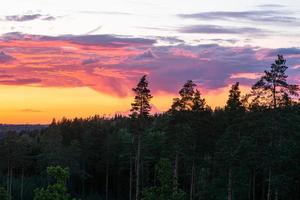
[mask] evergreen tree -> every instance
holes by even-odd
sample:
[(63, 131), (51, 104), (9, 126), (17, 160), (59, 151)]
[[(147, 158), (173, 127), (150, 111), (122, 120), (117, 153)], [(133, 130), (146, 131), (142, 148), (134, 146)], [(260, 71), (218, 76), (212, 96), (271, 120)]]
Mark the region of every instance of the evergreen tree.
[(239, 82), (233, 84), (229, 92), (229, 96), (227, 102), (225, 106), (225, 112), (227, 116), (227, 127), (225, 132), (220, 141), (220, 146), (221, 154), (224, 160), (225, 165), (228, 170), (227, 172), (228, 176), (227, 187), (227, 199), (230, 200), (234, 199), (233, 189), (234, 185), (234, 169), (236, 168), (240, 146), (241, 146), (241, 130), (239, 125), (244, 109), (241, 100), (241, 93), (239, 87)]
[(55, 182), (47, 187), (48, 188), (37, 188), (34, 192), (34, 200), (71, 200), (71, 198), (67, 191), (65, 184), (66, 184), (66, 181), (69, 177), (69, 171), (67, 168), (63, 168), (60, 166), (51, 166), (47, 168), (47, 173), (50, 177), (54, 179)]
[(172, 168), (169, 161), (166, 159), (161, 159), (156, 166), (156, 170), (157, 180), (158, 181), (156, 186), (145, 188), (142, 193), (142, 200), (184, 200), (186, 195), (185, 194), (182, 190), (173, 191), (172, 174)]
[(151, 108), (150, 101), (152, 98), (152, 96), (148, 87), (148, 82), (146, 79), (146, 75), (144, 75), (140, 80), (136, 87), (132, 89), (135, 94), (134, 103), (130, 104), (132, 105), (131, 112), (132, 112), (131, 117), (135, 120), (137, 120), (138, 125), (136, 137), (137, 148), (136, 153), (136, 165), (135, 163), (136, 169), (136, 200), (140, 200), (140, 183), (141, 179), (140, 175), (141, 153), (141, 142), (142, 132), (144, 132), (146, 127), (145, 128), (145, 123), (149, 117)]
[(239, 82), (236, 82), (236, 83), (232, 85), (230, 90), (229, 92), (229, 96), (227, 102), (226, 101), (225, 111), (231, 114), (237, 114), (242, 111), (244, 111), (244, 109), (243, 105), (241, 101), (241, 93), (239, 87)]
[(8, 193), (4, 187), (0, 187), (0, 199), (3, 200), (9, 200), (12, 198), (10, 198)]
[(135, 95), (134, 99), (134, 103), (131, 104), (132, 108), (131, 109), (131, 116), (133, 117), (142, 118), (146, 118), (149, 116), (151, 108), (150, 101), (152, 98), (151, 92), (149, 88), (148, 87), (148, 82), (146, 79), (146, 75), (144, 75), (140, 80), (136, 87), (132, 89)]
[(180, 98), (175, 98), (173, 99), (173, 103), (171, 109), (174, 110), (178, 110), (176, 111), (183, 110), (192, 110), (193, 105), (193, 101), (194, 97), (196, 84), (191, 80), (188, 80), (183, 86), (180, 90), (179, 92)]
[(206, 107), (206, 103), (204, 98), (201, 98), (201, 94), (199, 90), (196, 89), (196, 93), (195, 91), (194, 96), (192, 100), (192, 110), (197, 112), (201, 111), (205, 111)]
[(260, 105), (275, 108), (279, 106), (290, 104), (294, 96), (298, 96), (299, 86), (287, 83), (287, 77), (286, 71), (288, 68), (286, 65), (286, 61), (282, 55), (278, 55), (278, 57), (272, 65), (270, 70), (265, 70), (264, 75), (260, 79), (260, 80), (253, 85), (251, 94), (254, 98), (252, 104)]

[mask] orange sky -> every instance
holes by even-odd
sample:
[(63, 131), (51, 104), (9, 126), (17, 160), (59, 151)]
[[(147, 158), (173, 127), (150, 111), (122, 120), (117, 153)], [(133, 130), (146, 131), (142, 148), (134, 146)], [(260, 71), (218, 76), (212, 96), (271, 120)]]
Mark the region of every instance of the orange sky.
[[(7, 123), (20, 124), (27, 123), (31, 124), (42, 123), (42, 124), (51, 122), (52, 118), (60, 119), (63, 117), (71, 118), (78, 117), (88, 117), (96, 114), (103, 115), (112, 115), (116, 113), (126, 113), (130, 108), (130, 104), (133, 100), (133, 96), (121, 97), (112, 96), (100, 93), (87, 87), (67, 88), (44, 88), (28, 86), (0, 86), (0, 123)], [(153, 111), (163, 111), (167, 110), (176, 94), (159, 93), (154, 96), (152, 102), (154, 106)], [(206, 93), (205, 97), (209, 105), (213, 106), (213, 107), (224, 104), (228, 94), (228, 88), (224, 88), (218, 90)]]

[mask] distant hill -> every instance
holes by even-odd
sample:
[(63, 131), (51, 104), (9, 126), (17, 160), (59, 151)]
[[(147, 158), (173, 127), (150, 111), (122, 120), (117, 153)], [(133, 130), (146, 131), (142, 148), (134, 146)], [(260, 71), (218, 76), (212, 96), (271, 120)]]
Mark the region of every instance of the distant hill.
[(49, 125), (42, 125), (38, 124), (34, 125), (26, 124), (17, 125), (13, 124), (0, 124), (0, 133), (4, 133), (9, 131), (13, 131), (20, 132), (25, 130), (30, 131), (35, 130), (39, 130), (47, 127)]

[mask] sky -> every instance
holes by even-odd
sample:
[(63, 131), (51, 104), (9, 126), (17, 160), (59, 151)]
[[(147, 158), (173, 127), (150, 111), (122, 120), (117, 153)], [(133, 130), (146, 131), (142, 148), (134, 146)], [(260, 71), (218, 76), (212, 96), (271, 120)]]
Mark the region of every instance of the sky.
[(283, 54), (287, 60), (289, 82), (300, 84), (300, 1), (290, 0), (279, 1), (273, 0), (249, 0), (245, 1), (231, 0), (196, 0), (87, 0), (83, 1), (65, 0), (8, 0), (0, 8), (0, 123), (21, 124), (49, 123), (54, 118), (58, 119), (91, 116), (96, 114), (109, 116), (128, 113), (133, 97), (132, 88), (145, 73), (150, 81), (149, 86), (154, 97), (152, 101), (153, 112), (163, 112), (169, 108), (173, 98), (177, 96), (178, 91), (186, 80), (194, 80), (203, 96), (212, 107), (225, 105), (230, 85), (239, 80), (242, 92), (246, 93), (261, 74), (276, 58), (276, 54)]

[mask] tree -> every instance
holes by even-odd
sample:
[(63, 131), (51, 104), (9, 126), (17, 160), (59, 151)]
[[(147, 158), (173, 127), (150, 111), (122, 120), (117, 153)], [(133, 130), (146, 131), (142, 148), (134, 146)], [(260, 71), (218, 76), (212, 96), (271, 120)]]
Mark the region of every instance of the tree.
[(239, 87), (239, 82), (236, 82), (236, 83), (232, 85), (230, 90), (229, 92), (229, 96), (227, 102), (226, 101), (225, 111), (231, 114), (237, 115), (242, 111), (244, 111), (244, 109), (243, 105), (241, 101), (241, 93)]
[[(252, 106), (264, 106), (264, 107), (276, 109), (280, 107), (290, 106), (293, 102), (294, 97), (298, 96), (299, 89), (298, 85), (289, 84), (287, 81), (288, 76), (286, 75), (286, 71), (288, 68), (286, 65), (286, 61), (282, 55), (278, 55), (277, 58), (273, 64), (271, 64), (271, 70), (265, 70), (264, 74), (257, 83), (254, 84), (250, 95), (254, 97), (252, 101)], [(272, 123), (269, 128), (270, 134), (269, 141), (268, 145), (271, 153), (275, 150), (274, 144), (276, 143), (274, 135), (278, 135), (278, 130), (280, 125), (275, 118), (273, 114), (270, 120)], [(267, 200), (270, 200), (272, 191), (271, 185), (273, 173), (272, 166), (271, 161), (268, 171), (268, 185)]]
[(148, 118), (150, 113), (151, 108), (150, 101), (152, 98), (151, 92), (149, 88), (148, 87), (148, 82), (146, 79), (146, 75), (144, 75), (140, 80), (136, 87), (132, 89), (135, 95), (134, 100), (134, 102), (130, 105), (132, 106), (131, 111), (132, 112), (131, 115), (132, 117), (143, 118)]
[(278, 57), (272, 65), (270, 70), (265, 70), (264, 75), (253, 85), (251, 94), (254, 98), (252, 104), (256, 105), (254, 104), (270, 107), (276, 108), (279, 106), (283, 106), (291, 103), (294, 96), (298, 96), (299, 86), (287, 83), (287, 78), (286, 71), (288, 68), (286, 65), (286, 61), (282, 55), (278, 55)]
[(201, 98), (201, 95), (200, 90), (199, 92), (196, 88), (196, 93), (195, 91), (194, 96), (192, 100), (192, 110), (197, 112), (201, 111), (205, 111), (206, 107), (206, 103), (204, 98)]
[(132, 108), (131, 109), (131, 118), (136, 119), (138, 124), (138, 128), (136, 138), (137, 142), (136, 161), (136, 200), (140, 200), (140, 173), (141, 151), (141, 139), (142, 133), (140, 132), (143, 132), (145, 128), (145, 123), (149, 117), (151, 108), (150, 101), (152, 98), (151, 92), (149, 88), (148, 87), (148, 82), (146, 79), (146, 75), (144, 75), (140, 80), (136, 87), (132, 89), (135, 94), (134, 103), (131, 104)]
[(154, 186), (153, 187), (145, 188), (142, 193), (142, 200), (182, 200), (186, 199), (185, 194), (182, 190), (173, 191), (172, 174), (172, 168), (170, 162), (166, 159), (162, 158), (158, 163), (156, 166), (156, 171), (158, 183)]
[(4, 187), (0, 187), (0, 199), (3, 200), (9, 200), (12, 198), (10, 198), (8, 193)]
[(172, 110), (180, 111), (187, 110), (192, 110), (193, 105), (193, 101), (194, 97), (196, 84), (191, 80), (188, 80), (179, 91), (180, 98), (175, 98), (173, 99), (173, 103), (171, 109)]
[(238, 83), (233, 84), (229, 92), (229, 96), (227, 102), (225, 106), (225, 112), (227, 116), (227, 127), (225, 132), (220, 141), (220, 148), (222, 153), (222, 157), (226, 166), (228, 170), (227, 172), (228, 176), (227, 189), (227, 200), (233, 200), (233, 169), (235, 166), (239, 151), (241, 143), (240, 144), (241, 138), (241, 132), (239, 124), (243, 113), (245, 109), (244, 108), (241, 101), (241, 93), (239, 87), (239, 81)]
[(70, 177), (68, 168), (63, 168), (60, 166), (51, 166), (47, 168), (47, 175), (54, 179), (54, 183), (50, 185), (47, 186), (47, 188), (37, 188), (34, 192), (34, 200), (71, 200), (70, 194), (68, 194), (65, 184), (66, 184), (66, 180)]
[[(169, 120), (169, 124), (167, 128), (170, 136), (169, 141), (171, 145), (172, 143), (173, 148), (172, 153), (175, 153), (174, 165), (173, 188), (175, 192), (178, 188), (178, 179), (179, 156), (182, 151), (180, 149), (182, 146), (183, 139), (185, 135), (187, 135), (190, 130), (189, 125), (189, 118), (190, 112), (193, 108), (193, 101), (197, 101), (194, 99), (195, 91), (196, 84), (192, 80), (188, 80), (179, 91), (180, 98), (173, 98), (173, 103), (169, 112), (170, 117)], [(200, 99), (200, 92), (199, 97), (198, 102)]]

